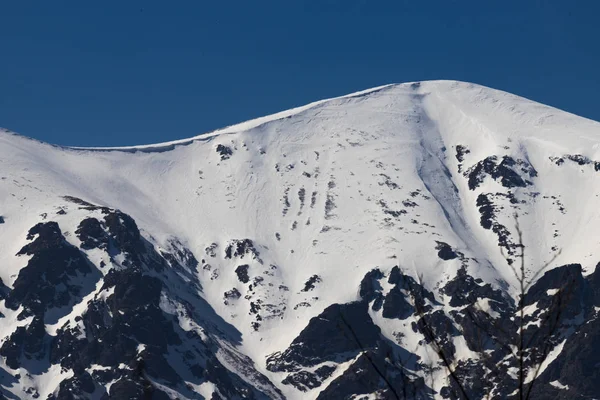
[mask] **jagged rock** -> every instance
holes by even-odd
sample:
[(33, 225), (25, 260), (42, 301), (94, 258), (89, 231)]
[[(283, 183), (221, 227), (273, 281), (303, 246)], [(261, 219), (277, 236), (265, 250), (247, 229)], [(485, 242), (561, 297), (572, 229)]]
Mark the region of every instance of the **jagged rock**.
[(238, 277), (238, 280), (243, 283), (248, 283), (249, 281), (249, 274), (248, 276), (249, 265), (245, 264), (244, 265), (240, 265), (236, 268), (235, 272)]
[[(537, 176), (537, 172), (526, 160), (515, 160), (509, 156), (503, 156), (502, 161), (498, 163), (498, 156), (489, 156), (468, 169), (465, 174), (468, 178), (468, 182), (470, 190), (475, 190), (483, 181), (486, 176), (490, 176), (495, 180), (499, 181), (505, 188), (524, 187), (533, 184), (528, 180)], [(522, 178), (521, 174), (526, 177)]]
[(127, 253), (132, 256), (134, 261), (138, 261), (137, 255), (144, 252), (144, 247), (139, 230), (135, 222), (130, 216), (119, 211), (117, 210), (109, 213), (105, 216), (104, 220), (110, 236), (116, 248), (123, 253)]
[(85, 371), (73, 377), (62, 381), (59, 386), (58, 394), (55, 398), (58, 400), (72, 400), (82, 396), (90, 396), (96, 389), (96, 385), (92, 377), (88, 372)]
[(438, 241), (437, 240), (436, 250), (438, 250), (438, 257), (441, 259), (446, 261), (458, 258), (458, 254), (454, 251), (453, 250), (451, 246), (446, 243)]
[(486, 194), (480, 194), (475, 202), (477, 206), (481, 217), (479, 222), (484, 229), (492, 230), (498, 237), (498, 245), (508, 250), (509, 254), (512, 254), (512, 249), (517, 246), (510, 242), (510, 233), (506, 227), (497, 221), (497, 214), (498, 208), (493, 201), (494, 195), (490, 193)]
[(404, 295), (401, 291), (399, 286), (396, 286), (390, 290), (384, 299), (382, 316), (385, 318), (390, 318), (405, 319), (414, 314), (415, 310), (412, 304), (406, 299)]
[(241, 297), (241, 293), (235, 288), (232, 289), (224, 293), (224, 298), (227, 300), (235, 300), (240, 298)]
[(515, 308), (513, 302), (503, 295), (499, 289), (495, 289), (489, 284), (483, 284), (468, 274), (465, 268), (461, 267), (458, 271), (455, 278), (448, 281), (441, 291), (445, 294), (450, 297), (450, 305), (453, 307), (459, 307), (469, 305), (478, 301), (478, 299), (489, 299), (493, 301), (489, 304), (494, 311), (501, 311), (506, 310), (510, 312)]
[(433, 294), (418, 283), (411, 277), (402, 273), (399, 267), (395, 266), (391, 271), (388, 278), (388, 283), (395, 285), (399, 289), (406, 291), (409, 295), (411, 300), (411, 305), (415, 307), (418, 312), (426, 312), (432, 309), (428, 303), (433, 304), (439, 304), (436, 300)]
[(205, 248), (205, 251), (206, 255), (213, 258), (216, 257), (216, 249), (218, 246), (218, 244), (216, 243), (212, 243), (211, 245)]
[(383, 304), (383, 298), (381, 284), (378, 282), (385, 277), (380, 270), (376, 268), (368, 272), (365, 276), (361, 282), (360, 286), (360, 290), (359, 294), (362, 299), (368, 303), (374, 302), (371, 308), (375, 311), (379, 311)]
[(325, 389), (321, 391), (317, 399), (321, 400), (330, 399), (352, 399), (362, 395), (366, 398), (370, 397), (387, 400), (408, 398), (420, 400), (430, 398), (428, 392), (422, 379), (410, 380), (402, 373), (398, 374), (398, 369), (387, 364), (380, 355), (373, 352), (367, 351), (359, 356), (345, 372), (328, 385)]
[(593, 161), (587, 157), (579, 154), (570, 155), (568, 154), (563, 157), (550, 157), (550, 160), (554, 162), (555, 164), (559, 166), (563, 164), (565, 160), (565, 158), (581, 166), (586, 165), (592, 164), (595, 171), (600, 171), (600, 162), (596, 161)]
[[(1, 278), (0, 279), (0, 300), (2, 300), (6, 298), (7, 294), (10, 290), (3, 282)], [(2, 313), (0, 313), (0, 317), (3, 317)]]
[(220, 155), (220, 159), (223, 161), (228, 159), (233, 155), (233, 151), (230, 147), (220, 144), (218, 144), (216, 148), (216, 152)]
[(95, 218), (89, 217), (81, 221), (78, 228), (75, 232), (82, 243), (81, 248), (88, 250), (96, 248), (105, 249), (107, 248), (109, 239), (107, 234), (102, 227), (101, 223)]
[[(72, 304), (82, 296), (82, 283), (86, 285), (85, 289), (91, 290), (90, 284), (94, 284), (99, 277), (93, 270), (94, 268), (80, 251), (65, 240), (56, 221), (38, 224), (29, 230), (28, 237), (32, 242), (26, 245), (19, 251), (18, 255), (28, 255), (32, 256), (26, 266), (20, 270), (11, 290), (7, 296), (5, 306), (15, 310), (22, 305), (24, 310), (18, 315), (21, 319), (33, 315), (42, 316), (48, 309), (63, 307)], [(80, 276), (89, 276), (91, 281), (87, 282), (81, 280)]]
[(6, 364), (13, 369), (17, 369), (21, 366), (21, 357), (40, 359), (45, 356), (44, 343), (44, 339), (47, 337), (43, 321), (40, 317), (34, 317), (31, 323), (24, 327), (18, 327), (14, 333), (4, 342), (0, 348), (0, 355), (6, 358)]
[[(583, 325), (567, 339), (562, 349), (561, 356), (553, 360), (541, 376), (539, 384), (534, 387), (532, 398), (557, 399), (581, 399), (594, 398), (600, 392), (600, 372), (597, 355), (600, 350), (600, 319), (596, 318)], [(557, 390), (550, 382), (558, 382), (564, 389)]]
[(467, 146), (462, 145), (458, 144), (460, 145), (456, 145), (456, 154), (455, 156), (458, 162), (461, 163), (464, 161), (465, 155), (470, 153), (470, 151), (467, 147)]
[(225, 259), (231, 259), (236, 257), (243, 258), (247, 255), (261, 263), (263, 262), (259, 259), (260, 254), (256, 249), (252, 240), (248, 239), (244, 239), (240, 240), (232, 240), (228, 245), (225, 250)]
[(311, 389), (321, 386), (324, 380), (328, 378), (334, 372), (336, 368), (332, 366), (325, 365), (316, 369), (314, 373), (306, 371), (302, 371), (290, 374), (281, 382), (287, 385), (292, 385), (302, 392), (305, 392)]
[(267, 358), (267, 369), (272, 372), (289, 371), (295, 371), (300, 366), (313, 366), (328, 361), (334, 360), (341, 355), (354, 353), (375, 347), (380, 339), (380, 330), (372, 321), (368, 313), (368, 304), (364, 302), (356, 302), (345, 304), (335, 304), (328, 307), (317, 317), (312, 318), (306, 327), (283, 353), (275, 353)]
[(322, 281), (320, 277), (317, 275), (313, 275), (306, 281), (304, 287), (301, 291), (306, 292), (307, 292), (314, 289), (316, 283), (320, 283)]

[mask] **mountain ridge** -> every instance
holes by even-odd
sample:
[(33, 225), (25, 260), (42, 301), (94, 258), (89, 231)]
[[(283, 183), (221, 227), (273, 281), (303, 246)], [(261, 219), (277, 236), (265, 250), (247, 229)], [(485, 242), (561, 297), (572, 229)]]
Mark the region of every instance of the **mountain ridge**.
[(478, 84), (464, 81), (450, 80), (440, 80), (418, 81), (411, 82), (391, 83), (362, 90), (348, 94), (315, 101), (304, 105), (281, 111), (262, 117), (255, 118), (230, 125), (187, 138), (149, 144), (141, 144), (125, 146), (78, 146), (60, 145), (49, 143), (30, 137), (24, 136), (5, 128), (0, 127), (0, 131), (16, 135), (34, 141), (65, 149), (97, 151), (135, 151), (151, 150), (162, 151), (159, 149), (179, 145), (185, 145), (195, 140), (202, 140), (217, 134), (235, 133), (244, 130), (248, 129), (247, 126), (256, 127), (256, 124), (267, 123), (277, 119), (292, 116), (294, 112), (300, 112), (316, 106), (321, 105), (330, 101), (361, 96), (382, 90), (399, 86), (407, 86), (415, 84), (419, 84), (432, 85), (437, 84), (458, 85), (481, 89), (490, 90), (520, 98), (575, 117), (598, 123), (597, 121), (538, 102), (521, 96), (513, 95), (509, 92), (504, 91), (500, 89), (495, 89)]
[[(458, 389), (441, 362), (430, 355), (432, 336), (443, 338), (439, 348), (466, 374), (485, 374), (470, 315), (475, 312), (489, 331), (497, 319), (514, 324), (519, 283), (510, 264), (520, 260), (521, 245), (526, 246), (526, 272), (543, 283), (532, 285), (529, 327), (549, 317), (558, 292), (556, 274), (563, 274), (580, 300), (548, 340), (558, 354), (594, 345), (577, 334), (597, 325), (597, 243), (594, 222), (599, 216), (600, 124), (500, 91), (466, 83), (435, 81), (388, 85), (314, 103), (180, 141), (124, 148), (72, 148), (51, 145), (0, 132), (0, 280), (0, 318), (7, 322), (0, 331), (0, 372), (14, 384), (0, 388), (4, 396), (68, 398), (69, 389), (91, 398), (142, 396), (148, 391), (167, 398), (349, 398), (360, 395), (386, 399), (409, 389), (415, 398), (455, 398)], [(592, 391), (563, 371), (557, 357), (541, 373), (566, 375), (540, 385), (540, 390), (558, 390), (556, 399)], [(506, 366), (482, 388), (467, 380), (472, 399), (489, 389), (508, 396), (514, 385)], [(157, 323), (166, 334), (155, 340), (144, 332)], [(489, 334), (494, 357), (510, 357)], [(542, 344), (531, 344), (532, 369)], [(428, 364), (436, 366), (431, 383), (426, 372)], [(122, 348), (122, 355), (111, 355), (107, 346)], [(555, 389), (554, 380), (573, 389)], [(72, 357), (76, 350), (85, 356), (79, 362)], [(156, 368), (161, 364), (170, 366), (162, 374)], [(111, 339), (102, 346), (99, 337)], [(325, 347), (319, 341), (332, 338)]]

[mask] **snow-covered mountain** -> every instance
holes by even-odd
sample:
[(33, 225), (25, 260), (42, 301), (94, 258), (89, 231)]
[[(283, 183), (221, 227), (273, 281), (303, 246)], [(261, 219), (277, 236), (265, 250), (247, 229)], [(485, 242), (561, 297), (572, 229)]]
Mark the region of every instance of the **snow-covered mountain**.
[[(462, 82), (436, 81), (385, 86), (318, 102), (181, 141), (153, 145), (117, 148), (66, 148), (40, 142), (0, 130), (0, 398), (129, 398), (286, 399), (506, 398), (518, 392), (517, 334), (524, 308), (526, 384), (536, 381), (531, 398), (592, 398), (600, 393), (600, 242), (600, 124), (503, 92)], [(519, 230), (525, 252), (524, 271), (532, 285), (519, 308), (521, 250)]]

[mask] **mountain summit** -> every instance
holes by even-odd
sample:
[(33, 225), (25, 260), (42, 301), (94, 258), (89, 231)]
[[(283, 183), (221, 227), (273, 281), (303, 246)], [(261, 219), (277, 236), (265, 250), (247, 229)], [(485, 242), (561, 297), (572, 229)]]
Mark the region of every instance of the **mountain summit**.
[(152, 145), (112, 148), (71, 148), (51, 145), (0, 130), (0, 398), (14, 398), (365, 399), (509, 398), (525, 387), (535, 399), (588, 399), (600, 393), (600, 281), (598, 228), (600, 204), (600, 124), (517, 96), (473, 84), (448, 80), (389, 85), (311, 104), (180, 141)]

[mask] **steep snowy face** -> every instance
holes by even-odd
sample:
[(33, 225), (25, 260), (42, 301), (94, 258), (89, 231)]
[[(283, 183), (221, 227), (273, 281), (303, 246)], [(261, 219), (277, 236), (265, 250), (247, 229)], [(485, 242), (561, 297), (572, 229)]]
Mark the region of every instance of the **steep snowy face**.
[[(0, 130), (0, 394), (8, 398), (38, 397), (139, 398), (149, 394), (166, 398), (377, 398), (445, 398), (509, 396), (519, 387), (512, 347), (523, 324), (527, 329), (527, 373), (538, 382), (535, 394), (547, 398), (584, 398), (600, 390), (591, 352), (599, 350), (600, 273), (597, 269), (600, 172), (600, 124), (493, 89), (459, 82), (437, 81), (386, 86), (308, 105), (177, 142), (134, 147), (89, 149), (56, 147)], [(519, 302), (521, 261), (528, 285), (525, 300)], [(584, 383), (576, 372), (585, 370), (588, 377)]]

